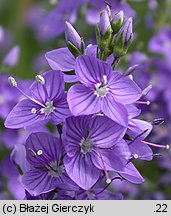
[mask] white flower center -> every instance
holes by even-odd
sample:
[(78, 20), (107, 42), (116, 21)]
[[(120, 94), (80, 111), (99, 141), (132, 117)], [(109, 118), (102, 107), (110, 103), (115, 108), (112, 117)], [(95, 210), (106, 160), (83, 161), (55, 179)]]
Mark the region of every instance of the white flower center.
[(45, 107), (40, 110), (41, 112), (41, 114), (49, 115), (50, 114), (54, 111), (55, 107), (53, 105), (53, 101), (49, 101), (51, 102), (46, 102)]
[(107, 86), (107, 76), (105, 75), (104, 74), (102, 83), (99, 83), (95, 84), (95, 93), (97, 96), (101, 96), (102, 97), (106, 96), (107, 92), (108, 94), (109, 88)]

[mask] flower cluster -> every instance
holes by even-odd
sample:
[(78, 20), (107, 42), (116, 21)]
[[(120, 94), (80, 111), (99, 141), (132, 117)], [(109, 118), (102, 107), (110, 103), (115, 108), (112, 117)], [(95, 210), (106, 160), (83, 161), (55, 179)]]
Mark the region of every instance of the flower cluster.
[[(65, 29), (65, 35), (67, 47), (53, 50), (46, 53), (46, 58), (51, 68), (51, 70), (36, 76), (36, 80), (30, 85), (29, 90), (23, 89), (19, 81), (11, 77), (8, 78), (9, 84), (21, 93), (25, 98), (19, 101), (6, 118), (5, 123), (6, 128), (15, 129), (23, 128), (32, 132), (27, 139), (24, 146), (14, 149), (11, 156), (13, 161), (20, 169), (22, 176), (22, 184), (26, 192), (26, 199), (123, 199), (122, 195), (110, 192), (109, 187), (113, 181), (118, 180), (122, 181), (126, 180), (136, 184), (141, 184), (144, 180), (132, 162), (137, 159), (144, 160), (152, 160), (153, 156), (155, 155), (150, 147), (170, 148), (167, 146), (151, 143), (145, 140), (151, 131), (154, 125), (161, 121), (155, 120), (151, 123), (138, 119), (141, 111), (135, 106), (144, 102), (139, 99), (144, 96), (144, 92), (148, 93), (149, 89), (142, 89), (134, 82), (132, 74), (136, 67), (135, 65), (129, 68), (123, 73), (117, 72), (116, 67), (121, 58), (125, 56), (132, 41), (133, 36), (132, 27), (132, 18), (125, 18), (123, 10), (117, 13), (111, 9), (108, 4), (106, 9), (101, 12), (100, 20), (96, 27), (97, 44), (85, 46), (84, 40), (69, 22), (66, 22)], [(54, 134), (41, 130), (46, 125), (55, 127)]]

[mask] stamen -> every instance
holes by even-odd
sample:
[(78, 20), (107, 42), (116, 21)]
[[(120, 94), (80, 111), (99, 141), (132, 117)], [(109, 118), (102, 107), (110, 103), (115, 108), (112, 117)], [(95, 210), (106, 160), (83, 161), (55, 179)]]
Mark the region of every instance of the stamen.
[(150, 146), (156, 147), (159, 148), (163, 148), (168, 150), (169, 149), (169, 145), (163, 145), (152, 143), (145, 141), (141, 141), (144, 143)]
[(36, 77), (35, 77), (39, 84), (40, 83), (42, 85), (46, 84), (45, 83), (44, 77), (40, 75), (36, 75)]
[(36, 114), (37, 110), (34, 108), (32, 108), (31, 111), (32, 114)]
[[(115, 178), (109, 180), (112, 181), (104, 187), (100, 192), (96, 193), (96, 195), (100, 194), (101, 193), (107, 189), (109, 187), (110, 183), (114, 181), (115, 180), (119, 180), (123, 181), (124, 180), (123, 177), (116, 176), (118, 177), (113, 177)], [(106, 183), (107, 183), (107, 182), (106, 181)]]
[(133, 157), (134, 159), (138, 159), (139, 158), (138, 154), (134, 154)]
[(145, 96), (149, 93), (153, 86), (151, 84), (145, 88), (142, 92), (142, 96)]
[(112, 7), (110, 3), (109, 2), (105, 0), (106, 5), (110, 8)]
[(45, 106), (46, 104), (46, 106), (40, 110), (40, 113), (43, 114), (48, 115), (52, 113), (55, 109), (55, 107), (53, 105), (53, 101), (51, 102), (46, 102)]
[(156, 125), (160, 125), (164, 123), (164, 119), (160, 118), (158, 119), (154, 119), (153, 123), (151, 124)]
[(103, 86), (107, 85), (107, 76), (105, 75), (103, 75)]
[(103, 157), (101, 153), (99, 148), (96, 146), (97, 149), (101, 160), (102, 162), (103, 169), (105, 173), (106, 179), (106, 183), (109, 184), (108, 181), (109, 183), (110, 179), (106, 168), (105, 163), (103, 159)]
[(148, 105), (146, 106), (150, 105), (150, 101), (135, 101), (137, 102), (133, 102), (137, 104)]
[(137, 63), (136, 65), (134, 65), (128, 68), (128, 70), (123, 74), (126, 76), (128, 76), (132, 74), (139, 66)]
[(147, 155), (141, 156), (141, 159), (148, 157), (154, 156), (153, 157), (157, 156), (161, 156), (161, 154), (160, 153), (156, 153), (156, 154)]
[(14, 78), (10, 76), (8, 79), (9, 84), (14, 87), (17, 87), (17, 83), (15, 79)]
[(106, 181), (107, 184), (109, 184), (113, 181), (109, 178), (107, 178)]
[(39, 156), (43, 154), (43, 151), (42, 150), (38, 150), (37, 152), (37, 156), (38, 154)]
[(26, 94), (25, 95), (24, 91), (19, 88), (16, 81), (13, 77), (9, 77), (8, 80), (9, 84), (14, 87), (16, 87), (19, 92), (27, 98), (34, 102), (35, 103), (43, 107), (45, 107), (43, 104), (33, 98), (32, 98)]
[(29, 148), (30, 149), (28, 149), (33, 157), (37, 156), (36, 155), (36, 154), (33, 150)]

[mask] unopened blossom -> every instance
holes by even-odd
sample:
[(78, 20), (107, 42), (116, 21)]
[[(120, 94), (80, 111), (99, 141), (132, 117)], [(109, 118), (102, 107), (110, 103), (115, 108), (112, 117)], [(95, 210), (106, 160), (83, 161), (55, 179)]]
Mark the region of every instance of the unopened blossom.
[(72, 25), (68, 22), (66, 22), (65, 27), (65, 35), (66, 43), (70, 42), (72, 44), (79, 50), (81, 50), (81, 46), (83, 45), (81, 45), (82, 41), (81, 43), (81, 38), (77, 32)]

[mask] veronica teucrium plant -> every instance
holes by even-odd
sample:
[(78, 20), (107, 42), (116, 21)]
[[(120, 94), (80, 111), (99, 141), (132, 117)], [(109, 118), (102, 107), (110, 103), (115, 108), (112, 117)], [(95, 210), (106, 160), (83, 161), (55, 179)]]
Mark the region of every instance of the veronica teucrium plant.
[[(134, 160), (152, 160), (153, 156), (158, 154), (154, 154), (150, 146), (169, 149), (168, 145), (162, 145), (149, 142), (145, 139), (150, 133), (157, 121), (151, 122), (147, 122), (138, 118), (141, 111), (136, 104), (150, 104), (140, 99), (151, 90), (149, 88), (144, 90), (139, 87), (133, 79), (132, 73), (139, 68), (135, 65), (123, 72), (117, 71), (117, 66), (121, 58), (126, 55), (133, 38), (132, 25), (132, 18), (125, 19), (123, 11), (113, 14), (108, 6), (101, 14), (99, 23), (97, 23), (96, 28), (97, 44), (91, 44), (85, 47), (84, 40), (72, 25), (66, 21), (65, 36), (67, 46), (47, 52), (45, 56), (51, 68), (51, 70), (36, 76), (36, 80), (32, 83), (27, 93), (13, 77), (9, 77), (9, 84), (25, 96), (10, 112), (5, 121), (5, 126), (12, 129), (25, 128), (31, 130), (36, 126), (38, 132), (31, 132), (25, 143), (24, 150), (26, 156), (22, 160), (18, 160), (23, 152), (18, 147), (13, 154), (13, 160), (22, 170), (22, 182), (23, 186), (26, 191), (26, 199), (122, 199), (123, 195), (114, 193), (107, 188), (114, 180), (127, 181), (137, 184), (141, 184), (145, 181), (134, 165)], [(53, 134), (41, 130), (42, 126), (49, 125), (49, 121), (57, 129)], [(27, 169), (22, 169), (23, 165), (27, 163)], [(9, 55), (5, 62), (8, 63)], [(66, 83), (70, 83), (69, 87)]]

